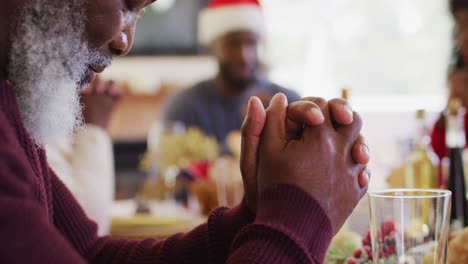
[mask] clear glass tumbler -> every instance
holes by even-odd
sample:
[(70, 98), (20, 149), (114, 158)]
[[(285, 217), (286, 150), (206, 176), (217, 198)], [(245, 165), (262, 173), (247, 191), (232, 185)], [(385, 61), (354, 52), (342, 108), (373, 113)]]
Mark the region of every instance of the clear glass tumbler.
[(375, 264), (446, 264), (447, 246), (449, 234), (449, 227), (451, 204), (451, 192), (446, 190), (428, 189), (391, 189), (381, 191), (369, 192), (371, 243), (372, 252), (371, 258)]

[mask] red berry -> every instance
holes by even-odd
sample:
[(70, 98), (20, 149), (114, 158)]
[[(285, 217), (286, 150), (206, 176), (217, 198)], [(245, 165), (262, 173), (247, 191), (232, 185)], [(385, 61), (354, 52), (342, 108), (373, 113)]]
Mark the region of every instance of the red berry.
[(353, 254), (353, 256), (357, 259), (361, 258), (362, 252), (362, 250), (360, 249), (356, 249)]
[(394, 247), (390, 246), (389, 245), (386, 249), (386, 253), (388, 253), (388, 254), (392, 255), (396, 252), (395, 251)]
[(371, 243), (371, 241), (369, 239), (365, 238), (362, 240), (362, 244), (365, 245), (370, 245)]
[(388, 221), (384, 221), (381, 226), (381, 230), (383, 234), (383, 235), (387, 235), (391, 233), (393, 231), (395, 231), (395, 222), (390, 220), (386, 220)]
[(369, 255), (371, 252), (372, 254), (372, 248), (369, 246), (368, 245), (364, 246), (364, 248), (365, 252)]
[(372, 252), (372, 248), (371, 247), (366, 245), (365, 247), (364, 245), (364, 250), (366, 251), (366, 255), (367, 254), (369, 259), (372, 260), (372, 256), (373, 256)]
[(365, 245), (371, 245), (371, 235), (370, 230), (368, 230), (362, 241), (362, 244)]
[(370, 230), (367, 230), (365, 237), (365, 239), (369, 239), (370, 241), (371, 237), (371, 233)]
[(350, 257), (349, 259), (348, 257), (346, 264), (357, 264), (357, 262), (354, 258)]

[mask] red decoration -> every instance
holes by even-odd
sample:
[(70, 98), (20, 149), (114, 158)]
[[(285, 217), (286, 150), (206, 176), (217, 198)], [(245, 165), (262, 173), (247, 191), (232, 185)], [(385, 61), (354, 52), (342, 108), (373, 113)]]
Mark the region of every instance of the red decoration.
[(202, 161), (193, 164), (187, 167), (186, 170), (197, 180), (204, 180), (208, 179), (208, 173), (211, 162), (207, 161)]
[(258, 0), (213, 0), (208, 4), (208, 8), (226, 7), (227, 6), (242, 5), (249, 4), (258, 6), (259, 8), (260, 6), (260, 4)]

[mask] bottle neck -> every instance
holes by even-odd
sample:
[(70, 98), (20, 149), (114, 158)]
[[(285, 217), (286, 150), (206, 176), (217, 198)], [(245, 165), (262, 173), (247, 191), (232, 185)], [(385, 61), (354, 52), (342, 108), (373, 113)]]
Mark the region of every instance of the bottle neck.
[(463, 149), (466, 144), (465, 132), (464, 121), (464, 115), (462, 111), (460, 111), (456, 114), (446, 114), (446, 142), (447, 148), (453, 149), (455, 148), (459, 148)]
[(426, 148), (430, 143), (430, 139), (428, 135), (424, 119), (420, 119), (418, 118), (416, 122), (415, 132), (414, 137), (414, 146), (417, 148)]

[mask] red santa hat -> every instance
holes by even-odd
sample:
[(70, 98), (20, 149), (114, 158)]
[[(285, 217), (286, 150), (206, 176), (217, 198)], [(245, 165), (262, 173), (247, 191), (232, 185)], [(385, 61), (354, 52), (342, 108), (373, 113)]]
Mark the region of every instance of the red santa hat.
[(207, 7), (203, 9), (199, 15), (198, 28), (198, 34), (199, 42), (203, 45), (208, 45), (218, 38), (227, 33), (238, 30), (246, 30), (254, 32), (260, 35), (263, 35), (265, 30), (265, 25), (264, 18), (261, 6), (258, 0), (211, 0)]

